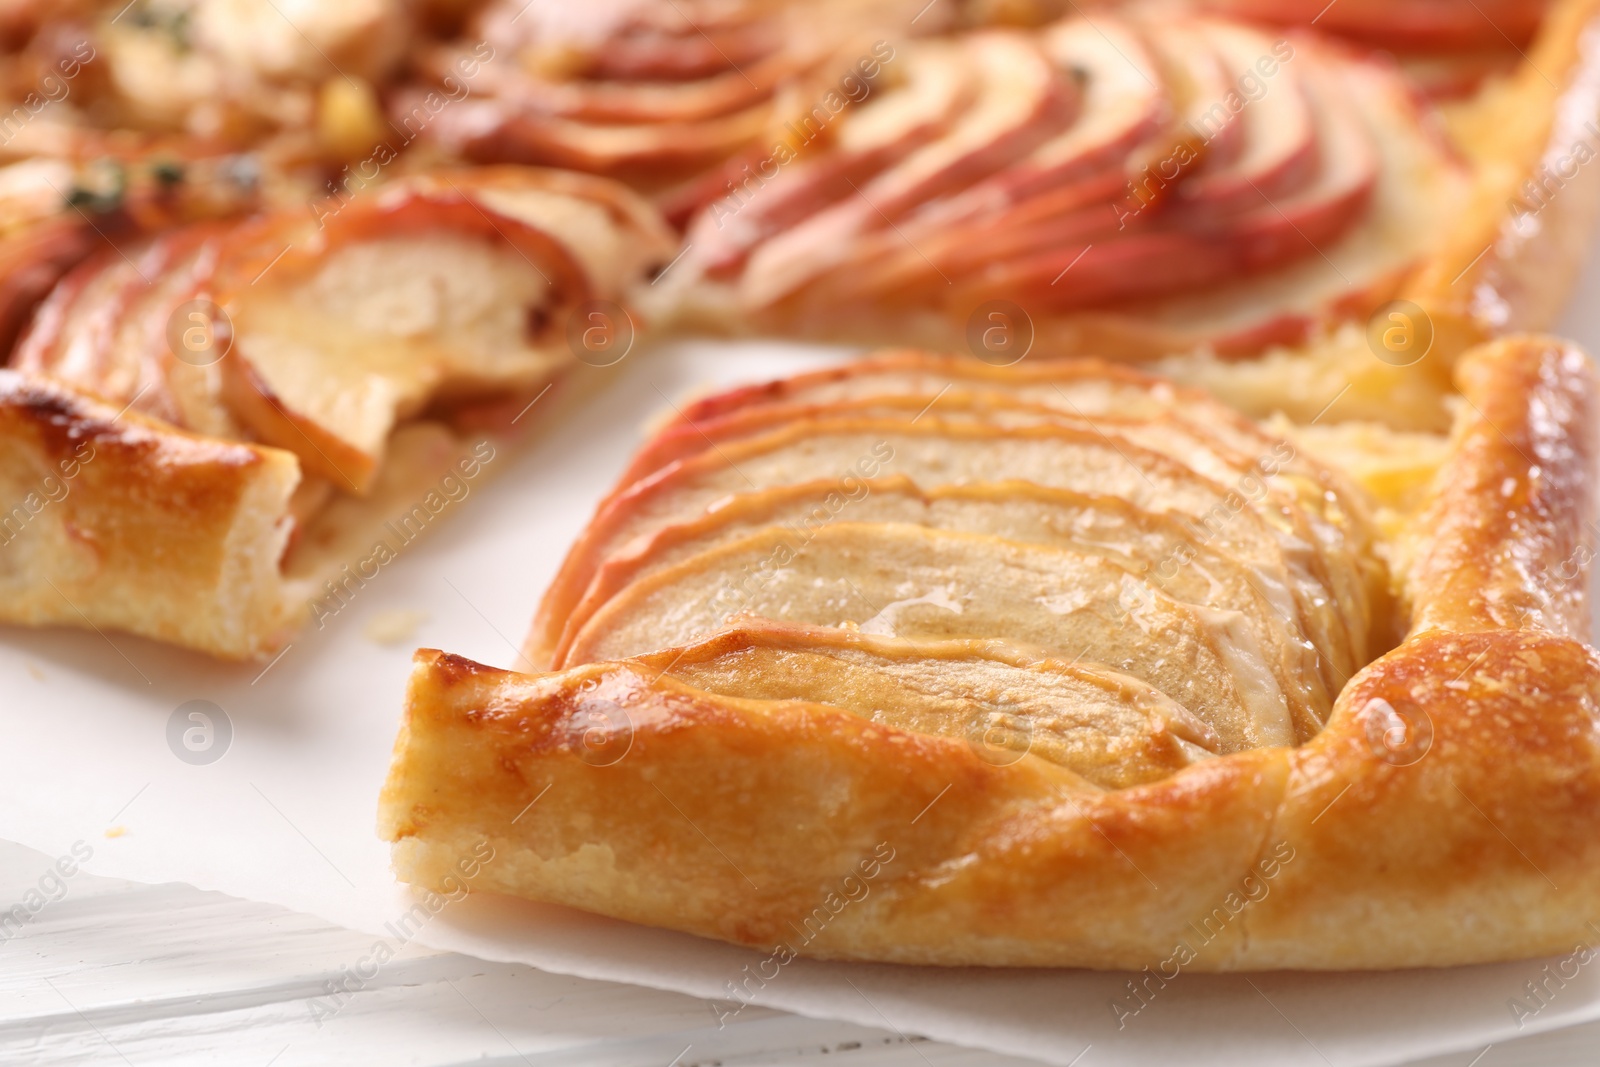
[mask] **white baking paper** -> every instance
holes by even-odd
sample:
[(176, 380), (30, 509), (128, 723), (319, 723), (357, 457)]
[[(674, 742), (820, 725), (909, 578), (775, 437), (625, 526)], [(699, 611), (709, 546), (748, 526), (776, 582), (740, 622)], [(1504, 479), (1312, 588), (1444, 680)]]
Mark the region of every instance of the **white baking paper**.
[[(598, 498), (635, 447), (644, 422), (689, 391), (791, 373), (841, 357), (840, 352), (794, 345), (680, 343), (633, 354), (614, 368), (582, 370), (588, 385), (554, 390), (527, 415), (543, 422), (530, 448), (496, 458), (496, 477), (476, 483), (457, 511), (387, 566), (321, 629), (308, 629), (271, 665), (233, 666), (119, 634), (0, 628), (0, 835), (53, 855), (76, 856), (94, 873), (153, 882), (177, 881), (308, 912), (375, 935), (372, 957), (350, 960), (353, 992), (397, 938), (388, 924), (414, 903), (388, 873), (387, 848), (374, 835), (375, 803), (393, 743), (412, 647), (429, 645), (510, 667), (538, 597)], [(1600, 968), (1546, 961), (1397, 974), (1213, 976), (1184, 974), (1140, 1000), (1129, 995), (1126, 975), (1062, 971), (942, 970), (795, 961), (753, 994), (759, 1004), (1086, 1067), (1165, 1063), (1223, 1067), (1386, 1064), (1460, 1050), (1463, 1065), (1482, 1047), (1518, 1035), (1600, 1018)], [(489, 959), (721, 998), (761, 956), (742, 949), (564, 910), (478, 895), (447, 906), (408, 938)], [(180, 760), (185, 729), (202, 748), (204, 725), (176, 709), (198, 699), (222, 708), (232, 729), (223, 757), (209, 764)], [(1531, 980), (1549, 991), (1535, 1014), (1511, 1010)], [(369, 636), (417, 622), (410, 639), (385, 647)], [(1600, 340), (1600, 311), (1571, 327), (1590, 342)], [(1600, 278), (1589, 278), (1584, 292), (1600, 295)]]

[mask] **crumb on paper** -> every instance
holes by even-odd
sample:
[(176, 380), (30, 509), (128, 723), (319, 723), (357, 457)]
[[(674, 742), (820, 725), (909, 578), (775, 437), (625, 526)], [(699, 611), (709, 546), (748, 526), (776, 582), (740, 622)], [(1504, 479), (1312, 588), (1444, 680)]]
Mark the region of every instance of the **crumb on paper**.
[(41, 683), (46, 681), (46, 676), (42, 670), (30, 661), (26, 666), (28, 672), (33, 679)]
[(367, 619), (363, 627), (364, 636), (375, 643), (385, 646), (392, 646), (409, 640), (421, 624), (427, 620), (428, 614), (424, 611), (412, 609), (395, 609), (376, 613)]
[(127, 828), (121, 824), (108, 828), (104, 832), (105, 838), (117, 838), (123, 836), (127, 833)]

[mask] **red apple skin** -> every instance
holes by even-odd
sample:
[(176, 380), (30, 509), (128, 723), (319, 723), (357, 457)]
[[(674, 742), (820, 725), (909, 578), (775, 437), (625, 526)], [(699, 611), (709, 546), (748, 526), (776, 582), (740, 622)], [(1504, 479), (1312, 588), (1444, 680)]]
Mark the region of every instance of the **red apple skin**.
[(80, 219), (63, 216), (39, 224), (0, 240), (0, 347), (0, 351), (8, 351), (25, 326), (37, 303), (49, 293), (63, 275), (102, 244), (103, 239)]
[(1078, 112), (1077, 88), (1059, 76), (1043, 54), (1023, 35), (998, 32), (969, 36), (959, 46), (982, 73), (974, 103), (952, 121), (946, 138), (919, 149), (860, 188), (765, 244), (753, 254), (739, 286), (755, 304), (772, 303), (829, 271), (859, 236), (895, 226), (895, 221), (920, 205), (962, 189), (1007, 167), (1029, 154)]
[(1227, 16), (1279, 25), (1315, 25), (1318, 30), (1348, 36), (1381, 47), (1428, 52), (1444, 52), (1527, 44), (1535, 34), (1548, 6), (1547, 0), (1344, 0), (1330, 6), (1323, 0), (1201, 0), (1205, 8)]
[[(700, 0), (637, 4), (624, 10), (612, 3), (561, 5), (557, 16), (519, 0), (494, 0), (475, 16), (462, 40), (479, 41), (470, 51), (460, 44), (420, 49), (413, 63), (432, 86), (402, 90), (389, 101), (394, 126), (436, 141), (450, 153), (474, 162), (550, 165), (608, 175), (659, 192), (691, 181), (764, 140), (792, 94), (812, 99), (838, 86), (846, 72), (861, 67), (857, 45), (875, 52), (871, 13), (824, 22), (794, 3), (707, 3)], [(463, 79), (472, 92), (461, 95)]]
[[(832, 143), (785, 145), (798, 157), (784, 162), (772, 146), (757, 146), (714, 172), (685, 195), (702, 197), (705, 211), (687, 238), (694, 264), (711, 277), (726, 278), (742, 269), (755, 245), (855, 194), (859, 188), (944, 133), (971, 91), (972, 79), (954, 57), (938, 53), (919, 64), (915, 55), (900, 60), (910, 72), (905, 83), (875, 98), (866, 97), (867, 108), (885, 108), (901, 120), (872, 141), (848, 140), (847, 136), (869, 113), (847, 110), (837, 118)], [(792, 136), (796, 128), (792, 122), (787, 126)]]

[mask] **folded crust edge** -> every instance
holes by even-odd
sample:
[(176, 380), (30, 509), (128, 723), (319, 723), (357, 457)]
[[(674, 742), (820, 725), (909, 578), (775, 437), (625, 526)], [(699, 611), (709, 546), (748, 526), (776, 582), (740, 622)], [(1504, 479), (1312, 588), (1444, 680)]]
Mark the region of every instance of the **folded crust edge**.
[[(1513, 338), (1476, 350), (1457, 371), (1464, 403), (1451, 459), (1424, 511), (1412, 590), (1419, 621), (1410, 638), (1349, 681), (1325, 730), (1301, 748), (1256, 750), (1196, 764), (1161, 782), (1107, 793), (1032, 755), (998, 767), (960, 740), (899, 733), (826, 706), (738, 701), (694, 690), (635, 663), (593, 664), (546, 676), (518, 675), (431, 650), (419, 651), (379, 819), (402, 880), (436, 888), (486, 841), (495, 854), (472, 885), (797, 956), (926, 964), (1206, 970), (1375, 969), (1466, 964), (1560, 952), (1585, 937), (1600, 879), (1600, 660), (1583, 642), (1586, 564), (1565, 578), (1593, 499), (1595, 377), (1580, 352), (1545, 338)], [(1527, 517), (1491, 522), (1508, 478), (1532, 493)]]

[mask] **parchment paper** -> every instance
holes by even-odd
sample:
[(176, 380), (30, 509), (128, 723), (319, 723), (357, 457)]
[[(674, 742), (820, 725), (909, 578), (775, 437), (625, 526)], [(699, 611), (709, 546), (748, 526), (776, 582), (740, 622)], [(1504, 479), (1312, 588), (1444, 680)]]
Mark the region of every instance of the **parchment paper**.
[[(350, 961), (353, 991), (401, 939), (582, 976), (631, 982), (719, 999), (718, 1014), (739, 1009), (727, 990), (759, 953), (568, 911), (479, 895), (448, 904), (417, 928), (391, 926), (415, 901), (388, 873), (387, 848), (374, 835), (375, 802), (395, 734), (411, 649), (425, 644), (511, 667), (537, 598), (575, 535), (636, 444), (643, 422), (692, 389), (782, 375), (840, 358), (841, 352), (794, 345), (693, 343), (643, 350), (539, 401), (540, 436), (452, 507), (458, 510), (389, 564), (320, 629), (308, 629), (271, 665), (231, 666), (119, 634), (0, 628), (0, 835), (103, 874), (153, 882), (178, 881), (311, 913), (374, 935), (373, 953)], [(1494, 1041), (1600, 1017), (1600, 967), (1579, 967), (1535, 1014), (1518, 1017), (1509, 1006), (1556, 961), (1376, 975), (1182, 976), (1140, 999), (1129, 993), (1127, 975), (1050, 971), (937, 970), (795, 961), (752, 995), (755, 1003), (1086, 1067), (1170, 1062), (1221, 1067), (1385, 1064), (1457, 1050), (1469, 1055)], [(196, 699), (221, 707), (232, 729), (221, 758), (206, 764), (178, 758), (194, 721), (174, 713)], [(427, 615), (409, 640), (383, 647), (364, 632), (404, 611)], [(1600, 312), (1568, 324), (1581, 339), (1600, 340)], [(1600, 294), (1600, 279), (1590, 277), (1584, 293)]]

